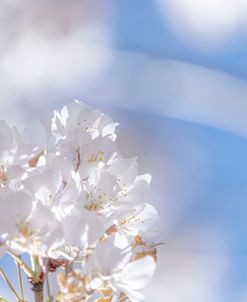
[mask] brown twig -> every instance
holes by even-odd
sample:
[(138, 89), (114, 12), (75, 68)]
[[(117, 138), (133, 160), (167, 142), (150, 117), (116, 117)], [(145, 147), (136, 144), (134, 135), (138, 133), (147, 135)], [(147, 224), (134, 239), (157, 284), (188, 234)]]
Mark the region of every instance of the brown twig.
[(37, 302), (43, 302), (44, 300), (44, 292), (43, 294), (44, 288), (44, 276), (43, 272), (36, 278), (30, 278), (29, 281), (31, 283), (32, 287), (33, 288), (31, 288), (34, 293), (34, 301)]

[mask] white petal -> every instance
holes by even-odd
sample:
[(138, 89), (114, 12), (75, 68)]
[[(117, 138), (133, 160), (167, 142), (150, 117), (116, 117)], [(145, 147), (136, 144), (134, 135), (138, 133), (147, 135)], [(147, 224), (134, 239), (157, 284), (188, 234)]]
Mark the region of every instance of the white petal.
[(14, 235), (16, 229), (19, 223), (26, 221), (27, 217), (31, 213), (33, 205), (33, 201), (31, 197), (27, 194), (23, 192), (15, 192), (17, 193), (12, 193), (8, 195), (5, 199), (0, 201), (1, 205), (0, 210), (0, 236), (2, 236), (2, 234), (9, 234), (10, 236)]
[(109, 171), (117, 177), (121, 186), (130, 186), (135, 181), (137, 173), (137, 165), (136, 158), (127, 159), (121, 158), (119, 158), (113, 162), (109, 169)]
[(147, 286), (150, 282), (156, 267), (156, 265), (154, 260), (151, 256), (147, 256), (139, 260), (132, 262), (127, 265), (126, 266), (121, 277), (121, 279), (122, 283), (126, 285), (126, 287), (128, 287), (134, 290), (137, 290), (142, 289)]

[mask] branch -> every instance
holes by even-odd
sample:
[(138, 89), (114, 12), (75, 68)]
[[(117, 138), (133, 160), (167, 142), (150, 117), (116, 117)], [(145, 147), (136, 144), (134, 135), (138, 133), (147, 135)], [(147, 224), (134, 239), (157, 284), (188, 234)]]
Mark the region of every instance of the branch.
[(44, 288), (44, 280), (43, 273), (41, 273), (39, 277), (35, 278), (30, 278), (29, 280), (32, 286), (32, 288), (31, 288), (34, 293), (34, 301), (37, 302), (43, 302), (44, 300), (44, 296), (43, 292)]

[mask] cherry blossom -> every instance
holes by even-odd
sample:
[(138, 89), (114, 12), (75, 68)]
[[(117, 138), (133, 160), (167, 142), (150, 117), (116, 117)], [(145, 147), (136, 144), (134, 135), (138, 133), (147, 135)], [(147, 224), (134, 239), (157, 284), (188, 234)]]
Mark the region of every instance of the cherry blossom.
[[(51, 122), (51, 130), (47, 132), (45, 145), (28, 143), (24, 136), (15, 127), (11, 128), (2, 120), (0, 124), (0, 257), (8, 252), (28, 276), (34, 292), (35, 302), (52, 301), (54, 296), (58, 302), (140, 302), (144, 300), (141, 290), (150, 282), (156, 266), (157, 252), (155, 239), (159, 232), (159, 215), (149, 201), (149, 187), (152, 177), (148, 174), (138, 175), (137, 158), (124, 158), (123, 154), (118, 150), (115, 131), (118, 124), (106, 115), (82, 102), (75, 101), (55, 112)], [(50, 273), (57, 273), (58, 292), (51, 293), (45, 298), (43, 289)], [(30, 256), (32, 266), (24, 262), (21, 257), (24, 253)], [(26, 301), (23, 296), (20, 300), (16, 291), (14, 293), (18, 300)], [(43, 134), (43, 128), (38, 131)]]

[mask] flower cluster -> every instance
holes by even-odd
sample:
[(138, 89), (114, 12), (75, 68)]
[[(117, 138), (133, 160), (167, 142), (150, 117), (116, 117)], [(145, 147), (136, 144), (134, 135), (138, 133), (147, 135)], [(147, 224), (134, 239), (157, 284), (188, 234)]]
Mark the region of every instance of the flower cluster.
[(147, 201), (150, 179), (150, 174), (138, 175), (136, 158), (124, 158), (116, 147), (116, 136), (115, 131), (117, 124), (101, 112), (91, 108), (83, 102), (75, 101), (55, 112), (52, 119), (50, 136), (46, 146), (42, 148), (26, 142), (16, 128), (9, 127), (4, 121), (0, 122), (0, 253), (8, 252), (17, 259), (23, 254), (29, 254), (34, 263), (31, 269), (20, 260), (21, 266), (28, 272), (33, 283), (45, 281), (44, 276), (59, 269), (57, 276), (59, 291), (55, 301), (66, 302), (112, 302), (143, 301), (143, 296), (139, 291), (149, 283), (156, 266), (156, 246), (153, 240), (158, 231), (158, 213)]

